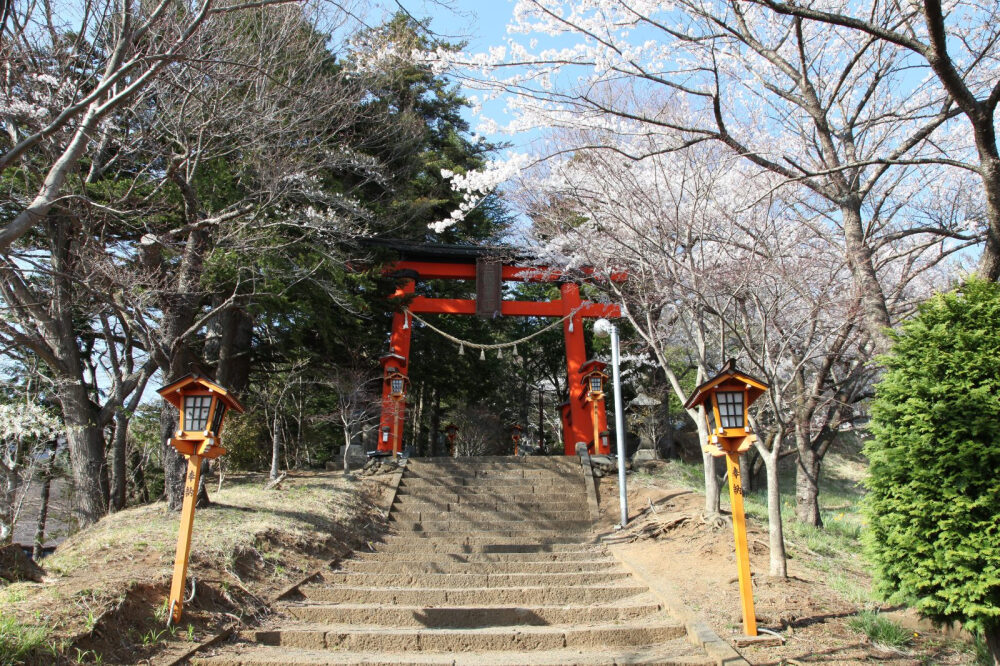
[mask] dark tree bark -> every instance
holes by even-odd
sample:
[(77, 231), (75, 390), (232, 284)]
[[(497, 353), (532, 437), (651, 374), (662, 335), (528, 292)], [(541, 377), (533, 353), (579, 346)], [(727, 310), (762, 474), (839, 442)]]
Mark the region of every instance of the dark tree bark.
[[(807, 442), (798, 442), (798, 456), (796, 480), (796, 514), (799, 521), (816, 527), (823, 527), (818, 503), (820, 466), (822, 459)], [(797, 427), (796, 440), (803, 436), (808, 440), (808, 435), (799, 433)]]
[(234, 307), (224, 310), (219, 317), (220, 337), (219, 341), (217, 379), (220, 384), (237, 395), (241, 395), (246, 389), (249, 383), (252, 340), (253, 336), (253, 318), (244, 308)]
[(112, 442), (112, 453), (110, 503), (110, 511), (120, 511), (126, 506), (127, 468), (127, 432), (129, 420), (121, 409), (115, 415), (115, 425)]

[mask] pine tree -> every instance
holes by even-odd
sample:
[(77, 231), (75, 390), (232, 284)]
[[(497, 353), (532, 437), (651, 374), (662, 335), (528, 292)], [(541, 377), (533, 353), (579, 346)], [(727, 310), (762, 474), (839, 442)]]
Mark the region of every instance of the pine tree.
[(866, 536), (866, 550), (877, 569), (879, 589), (890, 598), (911, 603), (922, 615), (939, 622), (960, 621), (967, 629), (983, 634), (996, 663), (1000, 653), (1000, 486), (1000, 369), (1000, 284), (972, 280), (955, 292), (937, 295), (919, 307), (917, 315), (893, 335), (893, 350), (882, 359), (888, 369), (878, 386), (872, 409), (872, 438), (865, 448), (871, 462), (865, 511), (871, 524)]

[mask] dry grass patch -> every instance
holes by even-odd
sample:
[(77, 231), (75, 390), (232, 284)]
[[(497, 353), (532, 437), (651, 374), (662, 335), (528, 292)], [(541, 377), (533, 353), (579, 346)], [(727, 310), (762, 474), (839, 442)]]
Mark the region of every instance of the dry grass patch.
[(165, 630), (166, 600), (175, 552), (179, 514), (168, 510), (162, 502), (113, 514), (67, 540), (42, 563), (48, 574), (44, 583), (19, 583), (0, 590), (1, 618), (29, 637), (35, 629), (46, 632), (47, 650), (33, 650), (33, 657), (16, 656), (12, 646), (5, 655), (0, 641), (0, 663), (51, 663), (57, 659), (72, 663), (137, 663), (173, 643), (196, 642), (226, 623), (256, 623), (267, 611), (267, 601), (275, 592), (331, 558), (342, 557), (381, 531), (382, 518), (374, 504), (378, 489), (373, 482), (345, 479), (338, 473), (299, 473), (288, 476), (279, 489), (264, 491), (265, 475), (255, 474), (228, 476), (221, 491), (211, 492), (212, 506), (196, 509), (189, 576), (196, 580), (196, 596), (186, 607), (181, 627)]

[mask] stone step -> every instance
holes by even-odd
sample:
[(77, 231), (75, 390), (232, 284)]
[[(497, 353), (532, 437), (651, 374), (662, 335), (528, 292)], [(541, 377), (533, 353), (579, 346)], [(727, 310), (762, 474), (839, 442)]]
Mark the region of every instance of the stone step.
[(590, 605), (534, 606), (529, 608), (514, 606), (439, 607), (417, 606), (379, 606), (367, 604), (338, 604), (290, 603), (282, 605), (281, 611), (300, 621), (323, 624), (340, 624), (438, 628), (477, 628), (511, 626), (543, 626), (563, 624), (595, 624), (627, 621), (649, 617), (662, 611), (658, 603), (633, 603), (608, 606)]
[(335, 572), (323, 574), (324, 580), (330, 584), (341, 584), (354, 587), (370, 586), (375, 587), (395, 586), (402, 587), (437, 588), (443, 587), (468, 588), (482, 588), (524, 586), (564, 586), (609, 583), (625, 579), (630, 575), (623, 570), (613, 571), (557, 573), (411, 573), (400, 571), (373, 573), (347, 573)]
[(464, 563), (483, 562), (541, 563), (546, 562), (581, 562), (598, 561), (612, 563), (617, 561), (605, 555), (603, 550), (597, 547), (586, 550), (550, 552), (517, 552), (497, 553), (475, 552), (439, 552), (429, 553), (423, 558), (418, 553), (383, 552), (356, 553), (351, 561), (382, 562), (398, 562), (404, 554), (410, 556), (405, 559), (432, 562)]
[(392, 506), (392, 510), (429, 511), (433, 510), (442, 511), (468, 510), (499, 511), (561, 511), (559, 512), (585, 510), (587, 506), (585, 502), (581, 504), (574, 501), (521, 501), (517, 499), (466, 497), (460, 502), (441, 502), (434, 498), (424, 498), (419, 495), (402, 495), (397, 497)]
[(401, 527), (397, 527), (393, 536), (404, 537), (447, 540), (457, 544), (468, 544), (484, 542), (501, 543), (516, 543), (533, 542), (546, 544), (557, 543), (579, 543), (579, 535), (576, 531), (558, 528), (520, 529), (506, 529), (494, 528), (478, 530), (471, 530), (469, 526), (458, 526), (445, 530), (408, 529)]
[(317, 650), (390, 651), (423, 652), (513, 651), (552, 650), (566, 648), (649, 646), (685, 636), (686, 630), (682, 625), (664, 620), (658, 622), (626, 623), (585, 627), (558, 626), (506, 628), (455, 629), (402, 628), (395, 629), (373, 626), (332, 625), (311, 625), (294, 628), (258, 631), (254, 633), (256, 642), (265, 645)]
[(471, 606), (483, 603), (484, 599), (495, 605), (506, 604), (521, 606), (540, 605), (606, 603), (629, 599), (649, 592), (646, 587), (629, 584), (625, 581), (617, 584), (583, 584), (567, 587), (530, 586), (526, 587), (494, 587), (486, 591), (479, 588), (411, 588), (395, 586), (386, 586), (378, 588), (318, 583), (309, 583), (298, 588), (298, 595), (302, 599), (314, 602), (413, 606), (418, 605), (460, 605)]
[(578, 536), (536, 538), (527, 542), (521, 537), (490, 536), (486, 537), (434, 537), (424, 534), (411, 532), (403, 535), (392, 535), (384, 537), (384, 552), (400, 553), (413, 551), (431, 553), (527, 553), (577, 551), (581, 546)]
[(582, 520), (578, 518), (573, 520), (543, 519), (528, 521), (513, 519), (493, 520), (489, 513), (484, 516), (490, 516), (491, 520), (461, 517), (449, 517), (445, 520), (426, 520), (412, 521), (390, 515), (390, 523), (392, 528), (399, 531), (406, 530), (417, 530), (425, 532), (450, 532), (455, 531), (467, 534), (479, 533), (516, 532), (526, 535), (564, 532), (577, 533), (590, 530), (593, 525), (591, 520)]
[(394, 506), (390, 514), (390, 522), (450, 521), (457, 520), (479, 521), (486, 516), (492, 522), (526, 521), (558, 524), (568, 521), (585, 521), (590, 528), (591, 522), (587, 517), (589, 509), (585, 506), (572, 511), (550, 511), (542, 509), (514, 511), (505, 511), (497, 510), (491, 511), (478, 508), (459, 508), (443, 511), (436, 509), (414, 510), (408, 507), (398, 509)]
[(565, 482), (570, 484), (581, 483), (583, 479), (582, 472), (579, 466), (560, 470), (541, 468), (508, 469), (504, 468), (457, 469), (447, 470), (430, 466), (422, 467), (418, 466), (408, 468), (405, 475), (409, 478), (440, 479), (466, 479), (470, 480), (481, 479), (496, 479), (511, 480), (516, 479), (549, 480), (557, 482)]
[(417, 489), (400, 486), (397, 492), (397, 501), (426, 502), (435, 503), (439, 506), (446, 504), (464, 504), (478, 502), (522, 502), (528, 504), (572, 503), (577, 506), (587, 506), (586, 496), (582, 492), (564, 493), (557, 493), (545, 491), (536, 493), (518, 493), (498, 492), (493, 489), (484, 489), (472, 487), (464, 488), (457, 492), (422, 488)]
[(390, 572), (421, 573), (574, 573), (620, 570), (617, 563), (612, 559), (573, 561), (539, 562), (459, 562), (419, 560), (407, 559), (390, 562), (381, 561), (349, 560), (342, 562), (340, 571), (358, 573), (386, 573)]
[(411, 458), (408, 465), (419, 466), (447, 467), (451, 466), (474, 467), (480, 467), (493, 466), (503, 468), (518, 466), (526, 467), (537, 466), (545, 467), (574, 466), (579, 469), (580, 464), (578, 456), (542, 456), (518, 458), (511, 456), (476, 456), (474, 457), (429, 457)]
[(404, 475), (399, 484), (400, 489), (453, 493), (474, 491), (481, 492), (503, 493), (509, 496), (528, 494), (560, 494), (564, 496), (568, 492), (583, 496), (584, 492), (583, 483), (577, 484), (546, 483), (539, 480), (523, 479), (440, 479), (416, 478)]
[(353, 666), (359, 664), (370, 666), (430, 665), (435, 666), (523, 666), (526, 662), (536, 666), (557, 666), (576, 665), (580, 666), (642, 664), (649, 666), (713, 666), (717, 663), (706, 656), (704, 652), (682, 639), (675, 639), (654, 646), (623, 649), (567, 648), (552, 650), (532, 650), (529, 655), (506, 652), (475, 651), (456, 654), (426, 653), (380, 653), (315, 650), (290, 650), (278, 647), (240, 646), (229, 653), (212, 657), (195, 657), (191, 662), (196, 666)]

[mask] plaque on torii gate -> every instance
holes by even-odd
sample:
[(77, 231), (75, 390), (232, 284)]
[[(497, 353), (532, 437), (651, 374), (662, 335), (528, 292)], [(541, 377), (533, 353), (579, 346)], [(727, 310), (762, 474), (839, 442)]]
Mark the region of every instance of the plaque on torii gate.
[[(594, 432), (607, 432), (607, 416), (603, 396), (596, 403), (589, 399), (583, 381), (583, 367), (587, 359), (583, 319), (614, 318), (621, 316), (618, 305), (588, 302), (581, 299), (579, 284), (594, 278), (594, 271), (586, 268), (569, 273), (540, 266), (517, 265), (524, 257), (509, 258), (513, 248), (489, 248), (461, 245), (427, 244), (377, 239), (366, 243), (397, 252), (399, 259), (386, 265), (382, 274), (397, 279), (397, 286), (391, 298), (400, 304), (393, 315), (389, 354), (401, 360), (394, 366), (396, 372), (408, 375), (412, 324), (410, 314), (437, 314), (563, 318), (569, 397), (569, 404), (562, 412), (564, 447), (565, 455), (576, 455), (576, 442), (585, 442), (592, 453), (610, 453), (606, 437), (594, 442)], [(400, 400), (392, 396), (389, 381), (383, 383), (382, 410), (378, 448), (380, 452), (391, 453), (394, 442), (402, 441), (405, 419), (406, 395)], [(415, 294), (415, 283), (422, 280), (453, 280), (476, 281), (476, 299), (432, 298)], [(561, 298), (548, 301), (519, 301), (502, 299), (502, 282), (554, 283), (559, 285)], [(625, 273), (610, 276), (616, 282), (625, 281)]]

